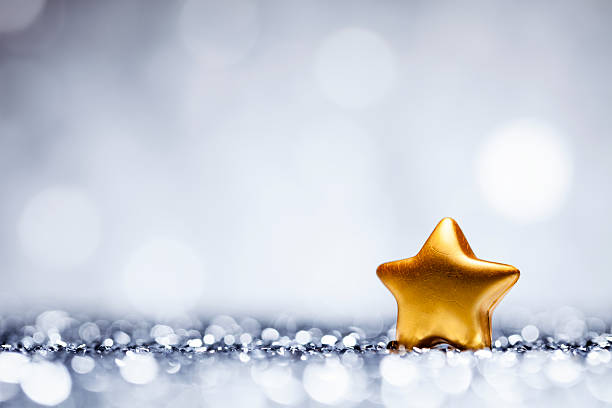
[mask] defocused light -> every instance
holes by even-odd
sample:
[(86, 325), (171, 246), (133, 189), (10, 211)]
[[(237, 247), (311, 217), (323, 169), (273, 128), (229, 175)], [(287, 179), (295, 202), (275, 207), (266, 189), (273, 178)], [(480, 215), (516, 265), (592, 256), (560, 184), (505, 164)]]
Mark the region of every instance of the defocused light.
[(0, 354), (0, 382), (16, 384), (19, 383), (22, 373), (24, 369), (30, 361), (29, 357), (18, 353), (4, 352)]
[(160, 324), (156, 324), (151, 328), (150, 335), (153, 339), (160, 337), (165, 337), (174, 334), (174, 330), (169, 326)]
[(303, 382), (304, 388), (313, 400), (326, 404), (334, 404), (343, 399), (349, 387), (349, 383), (350, 379), (347, 370), (337, 361), (332, 359), (325, 362), (325, 364), (315, 363), (309, 364), (305, 369), (303, 375)]
[(324, 335), (321, 339), (321, 343), (324, 345), (333, 346), (336, 344), (337, 340), (337, 339), (335, 336), (331, 335)]
[(274, 402), (284, 405), (297, 405), (305, 399), (305, 394), (301, 382), (292, 376), (290, 376), (286, 382), (284, 382), (282, 386), (274, 385), (264, 387), (264, 392), (267, 397)]
[(46, 0), (2, 0), (0, 3), (0, 33), (7, 32), (13, 32), (23, 30), (32, 24), (37, 18), (39, 16), (45, 5)]
[(222, 383), (218, 387), (206, 389), (202, 389), (202, 395), (205, 402), (204, 406), (211, 407), (239, 407), (262, 408), (269, 406), (260, 388), (258, 387), (242, 375), (236, 375), (235, 371), (233, 376), (224, 378)]
[(445, 399), (445, 394), (433, 385), (432, 382), (425, 378), (421, 378), (418, 382), (412, 383), (406, 386), (395, 386), (385, 380), (381, 386), (381, 394), (385, 407), (390, 408), (404, 408), (408, 407), (429, 408), (441, 406)]
[[(360, 355), (352, 350), (347, 350), (340, 358), (340, 360), (344, 366), (353, 371), (352, 375), (358, 375), (358, 370), (357, 369), (363, 367), (363, 360)], [(354, 388), (355, 384), (352, 384), (352, 388)]]
[(120, 369), (120, 373), (124, 380), (133, 384), (148, 384), (156, 378), (158, 371), (158, 364), (153, 355), (147, 353), (145, 354), (137, 354), (132, 352), (128, 352), (122, 362)]
[(444, 367), (446, 363), (445, 353), (440, 350), (433, 349), (429, 352), (423, 356), (424, 361), (426, 366), (433, 369), (440, 369)]
[(200, 296), (203, 290), (204, 274), (202, 263), (196, 253), (189, 247), (180, 242), (167, 239), (154, 239), (143, 245), (133, 253), (124, 270), (124, 289), (133, 305), (143, 313), (169, 316), (179, 314), (189, 310), (200, 300)]
[(43, 312), (36, 317), (36, 328), (43, 332), (47, 333), (50, 331), (55, 331), (60, 332), (66, 329), (70, 324), (71, 320), (70, 316), (66, 312), (59, 310), (48, 310)]
[(92, 371), (95, 367), (95, 361), (91, 357), (87, 356), (75, 356), (71, 361), (71, 366), (74, 371), (79, 374), (86, 374)]
[(279, 336), (279, 334), (277, 330), (273, 328), (266, 328), (262, 331), (261, 336), (262, 340), (269, 342), (272, 342), (278, 340)]
[(600, 401), (610, 404), (612, 404), (612, 387), (609, 385), (612, 384), (612, 372), (609, 371), (601, 375), (589, 375), (586, 380), (586, 385), (588, 389), (594, 397)]
[(60, 364), (43, 361), (41, 362), (29, 364), (24, 371), (21, 381), (21, 387), (24, 393), (33, 401), (39, 404), (50, 406), (56, 405), (67, 399), (70, 394), (72, 386), (72, 381), (69, 373), (65, 366)]
[(357, 340), (355, 336), (351, 335), (348, 335), (344, 337), (342, 341), (345, 347), (353, 347), (357, 344)]
[(572, 173), (572, 161), (568, 150), (558, 133), (552, 126), (543, 122), (532, 120), (519, 120), (497, 129), (486, 143), (480, 153), (477, 170), (482, 192), (491, 206), (506, 216), (519, 220), (530, 221), (544, 219), (553, 215), (558, 211), (569, 189)]
[(114, 342), (120, 345), (124, 345), (129, 343), (131, 339), (129, 335), (126, 333), (122, 331), (116, 331), (113, 336)]
[(20, 387), (16, 384), (0, 382), (0, 402), (7, 401), (13, 398), (19, 391)]
[(83, 192), (71, 188), (59, 187), (53, 187), (40, 192), (29, 201), (22, 214), (18, 224), (18, 233), (24, 252), (36, 262), (42, 265), (55, 268), (68, 268), (81, 264), (91, 256), (98, 246), (100, 237), (100, 219), (94, 203)]
[(304, 330), (301, 330), (296, 333), (295, 337), (295, 341), (300, 344), (304, 345), (311, 341), (311, 335), (308, 331)]
[(79, 335), (81, 339), (87, 343), (97, 340), (100, 336), (100, 331), (97, 325), (91, 322), (87, 322), (79, 327)]
[(317, 81), (325, 95), (342, 107), (349, 108), (363, 108), (379, 102), (389, 90), (396, 76), (395, 59), (386, 41), (376, 33), (358, 28), (347, 28), (335, 32), (327, 38), (318, 51), (315, 63), (315, 73)]
[(568, 387), (577, 383), (581, 376), (582, 367), (569, 356), (559, 353), (559, 356), (553, 356), (547, 366), (545, 372), (549, 379), (558, 385)]
[(217, 388), (221, 388), (225, 387), (232, 377), (235, 376), (236, 372), (233, 365), (228, 364), (225, 362), (221, 362), (215, 365), (211, 364), (201, 364), (195, 367), (197, 368), (199, 377), (199, 385), (204, 393), (215, 390)]
[(413, 382), (417, 378), (418, 372), (417, 365), (412, 361), (407, 358), (403, 358), (395, 354), (384, 357), (381, 361), (380, 366), (380, 372), (383, 379), (387, 382), (395, 386), (404, 386)]
[[(474, 381), (471, 388), (479, 389), (478, 393), (488, 400), (493, 400), (501, 398), (503, 400), (516, 403), (521, 402), (524, 398), (520, 383), (516, 374), (517, 368), (519, 361), (514, 353), (494, 353), (491, 358), (487, 359), (481, 361), (480, 370), (482, 375), (486, 381)], [(483, 383), (487, 382), (488, 386)]]
[(538, 381), (536, 384), (535, 378), (544, 378), (540, 374), (544, 366), (548, 361), (548, 356), (545, 352), (541, 351), (535, 351), (532, 353), (526, 354), (523, 359), (520, 369), (520, 374), (522, 375), (523, 379), (527, 379), (528, 385), (535, 388), (539, 387), (543, 383), (548, 383), (548, 381)]
[(235, 334), (241, 331), (241, 328), (233, 317), (226, 315), (221, 315), (214, 317), (211, 321), (212, 325), (218, 326), (223, 329), (223, 332), (229, 334)]
[(532, 325), (527, 325), (522, 329), (521, 334), (525, 341), (530, 342), (534, 342), (539, 336), (539, 330), (536, 326)]
[(210, 324), (205, 330), (205, 334), (204, 338), (205, 342), (212, 338), (212, 342), (210, 344), (214, 343), (215, 341), (219, 341), (225, 336), (226, 332), (224, 328), (220, 326), (215, 324)]
[(523, 340), (524, 339), (520, 336), (522, 335), (514, 334), (509, 336), (508, 337), (508, 343), (512, 346), (519, 342)]
[(259, 335), (261, 330), (261, 326), (259, 322), (255, 319), (248, 317), (246, 317), (240, 321), (240, 326), (242, 329), (244, 333), (248, 333), (252, 336), (257, 336)]
[(285, 387), (290, 381), (292, 377), (292, 372), (291, 367), (287, 365), (273, 364), (269, 365), (265, 364), (253, 365), (250, 371), (252, 380), (257, 384), (265, 388), (270, 388)]
[(454, 365), (447, 365), (437, 372), (438, 375), (435, 378), (435, 382), (439, 389), (444, 392), (450, 394), (460, 394), (468, 390), (472, 379), (472, 369), (465, 361)]
[(260, 27), (258, 5), (253, 0), (203, 1), (190, 0), (185, 3), (181, 15), (180, 26), (182, 40), (189, 51), (206, 66), (216, 68), (222, 68), (238, 63), (247, 56), (254, 46), (259, 35)]
[(197, 338), (195, 339), (189, 339), (187, 343), (188, 347), (197, 348), (202, 347), (203, 344), (202, 339)]
[(586, 360), (587, 364), (594, 366), (600, 364), (607, 364), (611, 361), (611, 356), (609, 351), (604, 349), (594, 349), (588, 353)]
[(179, 339), (172, 328), (166, 325), (156, 324), (151, 330), (150, 335), (158, 344), (166, 346), (171, 345), (175, 345), (178, 343)]
[(556, 338), (563, 341), (572, 342), (576, 340), (581, 338), (586, 331), (587, 327), (585, 322), (581, 319), (577, 318), (569, 318), (565, 321), (559, 322), (555, 327), (554, 333)]

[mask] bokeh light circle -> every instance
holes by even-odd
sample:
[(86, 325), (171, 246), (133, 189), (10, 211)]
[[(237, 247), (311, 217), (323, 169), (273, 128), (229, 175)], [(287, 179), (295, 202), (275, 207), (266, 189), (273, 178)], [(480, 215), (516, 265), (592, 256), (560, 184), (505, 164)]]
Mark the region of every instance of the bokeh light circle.
[(435, 379), (435, 383), (440, 390), (448, 394), (460, 394), (468, 390), (472, 380), (473, 375), (471, 367), (467, 364), (462, 363), (443, 367), (439, 372)]
[(342, 107), (347, 108), (363, 108), (379, 102), (387, 93), (390, 89), (396, 76), (395, 58), (391, 49), (385, 40), (379, 34), (359, 28), (345, 28), (331, 34), (320, 47), (316, 56), (315, 65), (315, 77), (323, 93), (330, 99)]
[(292, 374), (291, 367), (284, 365), (269, 364), (271, 365), (253, 365), (251, 368), (251, 376), (253, 381), (257, 384), (262, 387), (264, 392), (269, 399), (279, 404), (286, 405), (295, 405), (303, 400), (305, 395), (301, 382), (296, 379)]
[(407, 358), (403, 358), (398, 355), (392, 354), (382, 358), (379, 368), (382, 378), (387, 382), (395, 386), (404, 386), (410, 384), (418, 378), (418, 367), (413, 361)]
[(88, 356), (74, 356), (71, 361), (71, 366), (74, 371), (79, 374), (86, 374), (92, 371), (95, 367), (95, 360)]
[(32, 24), (37, 19), (44, 7), (46, 2), (45, 0), (2, 0), (0, 3), (0, 33), (14, 32), (23, 30)]
[(335, 404), (341, 401), (344, 397), (349, 388), (350, 378), (346, 368), (339, 362), (335, 360), (329, 360), (324, 363), (326, 364), (314, 363), (309, 364), (305, 369), (303, 375), (303, 385), (305, 390), (312, 399), (318, 402), (326, 404)]
[(204, 268), (201, 260), (192, 248), (181, 242), (174, 240), (162, 238), (155, 238), (145, 243), (132, 254), (124, 269), (123, 280), (123, 288), (132, 304), (142, 312), (148, 314), (171, 316), (183, 313), (194, 307), (199, 300), (203, 289), (204, 279)]
[(445, 402), (446, 394), (439, 389), (427, 378), (422, 378), (414, 382), (404, 386), (396, 386), (384, 380), (381, 385), (381, 397), (385, 407), (390, 408), (408, 408), (412, 407), (419, 408), (433, 408), (441, 406)]
[(215, 68), (222, 68), (233, 65), (243, 60), (249, 53), (256, 43), (260, 30), (259, 10), (257, 4), (251, 0), (230, 0), (221, 2), (189, 0), (184, 5), (180, 19), (180, 34), (186, 48), (205, 66)]
[(129, 383), (141, 385), (148, 384), (156, 378), (160, 367), (154, 357), (150, 354), (141, 354), (129, 353), (122, 361), (120, 367), (120, 374), (125, 381)]
[(264, 388), (265, 395), (272, 401), (278, 404), (294, 406), (302, 402), (305, 398), (305, 394), (300, 381), (291, 376), (286, 383), (281, 386), (268, 386)]
[(20, 218), (17, 227), (19, 239), (24, 252), (35, 262), (46, 267), (55, 268), (70, 268), (83, 263), (93, 254), (99, 245), (101, 230), (100, 216), (94, 203), (83, 191), (68, 187), (52, 187), (42, 191), (30, 199), (26, 205)]
[(23, 373), (21, 381), (21, 387), (24, 393), (33, 401), (42, 405), (51, 406), (59, 404), (68, 398), (71, 392), (72, 384), (71, 376), (65, 366), (61, 364), (43, 361), (36, 363), (32, 363), (27, 366)]
[(0, 353), (0, 382), (15, 384), (19, 383), (24, 369), (28, 365), (30, 358), (20, 353), (8, 352)]
[(539, 330), (536, 326), (532, 325), (527, 325), (521, 330), (521, 334), (524, 340), (528, 342), (532, 342), (536, 341), (539, 336)]
[(609, 386), (612, 384), (612, 372), (608, 371), (601, 375), (589, 375), (586, 379), (586, 386), (590, 392), (597, 400), (610, 404), (612, 404), (612, 387)]
[(554, 356), (553, 357), (545, 369), (545, 373), (549, 380), (550, 380), (557, 385), (563, 387), (568, 387), (577, 383), (581, 377), (583, 369), (579, 363), (570, 357), (563, 355), (561, 358)]
[(488, 203), (499, 212), (512, 219), (529, 222), (548, 218), (556, 213), (562, 205), (570, 187), (572, 175), (572, 160), (568, 149), (558, 131), (549, 124), (538, 120), (520, 119), (495, 130), (480, 152), (477, 169), (481, 190)]

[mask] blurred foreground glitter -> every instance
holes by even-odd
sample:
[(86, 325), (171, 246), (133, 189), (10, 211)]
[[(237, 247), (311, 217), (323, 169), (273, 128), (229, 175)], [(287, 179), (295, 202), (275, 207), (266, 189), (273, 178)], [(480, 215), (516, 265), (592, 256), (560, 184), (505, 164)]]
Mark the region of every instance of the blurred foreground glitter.
[(431, 347), (443, 342), (461, 349), (477, 349), (491, 347), (491, 316), (493, 309), (519, 278), (519, 271), (513, 266), (480, 260), (474, 254), (457, 223), (452, 218), (444, 218), (438, 224), (417, 255), (413, 257), (380, 265), (377, 270), (377, 275), (396, 298), (398, 306), (397, 335), (397, 343), (409, 349), (416, 347)]
[(491, 350), (465, 351), (415, 348), (413, 352), (392, 352), (385, 346), (395, 335), (395, 327), (382, 321), (330, 326), (296, 321), (288, 316), (269, 321), (223, 315), (205, 319), (186, 316), (176, 321), (157, 322), (126, 316), (114, 320), (53, 310), (34, 316), (0, 316), (0, 406), (14, 408), (42, 406), (103, 408), (112, 407), (192, 408), (215, 407), (316, 407), (329, 406), (371, 408), (393, 407), (566, 406), (599, 406), (612, 402), (612, 371), (610, 321), (585, 316), (578, 310), (565, 307), (558, 310), (537, 313), (516, 309), (511, 318), (495, 326), (495, 341)]

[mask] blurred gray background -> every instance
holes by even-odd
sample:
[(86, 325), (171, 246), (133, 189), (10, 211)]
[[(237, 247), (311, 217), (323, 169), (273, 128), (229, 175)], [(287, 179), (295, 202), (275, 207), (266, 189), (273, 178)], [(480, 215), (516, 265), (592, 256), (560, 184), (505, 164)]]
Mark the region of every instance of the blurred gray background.
[(456, 218), (478, 257), (518, 266), (522, 277), (498, 308), (501, 314), (571, 305), (589, 313), (605, 315), (611, 305), (612, 272), (608, 253), (612, 242), (611, 143), (612, 1), (488, 2), (259, 1), (255, 0), (195, 1), (0, 0), (0, 304), (5, 312), (45, 307), (169, 316), (190, 312), (213, 313), (290, 314), (321, 319), (390, 317), (395, 311), (395, 300), (374, 275), (378, 263), (414, 256), (442, 216)]

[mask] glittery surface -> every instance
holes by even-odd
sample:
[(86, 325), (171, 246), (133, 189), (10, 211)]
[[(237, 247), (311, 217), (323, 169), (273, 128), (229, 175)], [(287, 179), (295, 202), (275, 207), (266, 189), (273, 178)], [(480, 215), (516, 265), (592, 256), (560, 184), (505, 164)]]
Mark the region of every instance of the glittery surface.
[(551, 324), (528, 324), (521, 328), (502, 329), (495, 333), (493, 349), (460, 352), (444, 347), (393, 352), (387, 347), (395, 329), (382, 324), (339, 327), (303, 325), (288, 318), (269, 321), (221, 316), (206, 320), (190, 319), (160, 324), (137, 319), (115, 320), (90, 320), (58, 311), (47, 311), (32, 319), (13, 317), (1, 319), (0, 400), (6, 406), (58, 405), (64, 407), (182, 407), (345, 406), (431, 407), (447, 405), (458, 406), (524, 405), (540, 406), (544, 404), (593, 406), (612, 402), (612, 365), (610, 351), (610, 326), (600, 319), (586, 319), (572, 308), (538, 316), (540, 320)]

